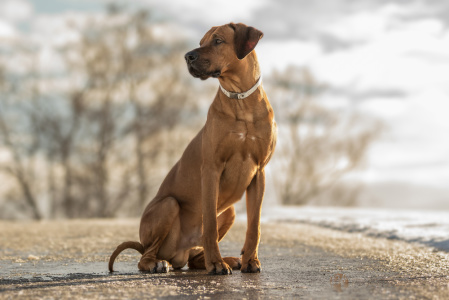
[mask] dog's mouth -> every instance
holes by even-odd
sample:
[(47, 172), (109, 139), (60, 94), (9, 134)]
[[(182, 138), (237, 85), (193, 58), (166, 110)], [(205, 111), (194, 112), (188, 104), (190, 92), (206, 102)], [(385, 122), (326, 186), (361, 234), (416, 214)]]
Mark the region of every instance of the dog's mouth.
[(207, 72), (207, 71), (198, 70), (194, 65), (190, 64), (188, 64), (188, 68), (189, 72), (192, 76), (196, 78), (200, 78), (201, 80), (205, 80), (209, 78), (210, 77), (217, 78), (221, 75), (221, 71), (220, 70), (216, 70)]
[(221, 72), (222, 71), (218, 70), (214, 72), (212, 72), (210, 76), (214, 78), (218, 78), (221, 74)]

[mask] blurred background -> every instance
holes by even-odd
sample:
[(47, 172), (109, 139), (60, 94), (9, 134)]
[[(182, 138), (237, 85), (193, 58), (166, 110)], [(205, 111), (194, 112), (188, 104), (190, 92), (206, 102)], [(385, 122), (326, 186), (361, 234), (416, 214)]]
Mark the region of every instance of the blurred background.
[(449, 2), (416, 0), (406, 1), (343, 0), (327, 1), (260, 0), (256, 1), (187, 1), (137, 0), (132, 2), (91, 0), (0, 0), (0, 219), (35, 219), (140, 216), (143, 207), (152, 199), (165, 175), (179, 158), (187, 144), (204, 124), (207, 111), (219, 84), (214, 78), (204, 81), (196, 80), (189, 75), (183, 57), (185, 52), (198, 46), (199, 40), (210, 27), (231, 22), (242, 22), (260, 29), (265, 35), (256, 48), (264, 78), (264, 87), (274, 108), (279, 130), (276, 152), (268, 167), (265, 205), (336, 206), (449, 210), (449, 17)]

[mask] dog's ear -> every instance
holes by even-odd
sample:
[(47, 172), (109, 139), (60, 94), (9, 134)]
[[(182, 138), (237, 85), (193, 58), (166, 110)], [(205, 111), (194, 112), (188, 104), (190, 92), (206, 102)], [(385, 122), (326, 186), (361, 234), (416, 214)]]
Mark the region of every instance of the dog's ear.
[(200, 42), (200, 46), (203, 45), (203, 44), (212, 34), (218, 27), (219, 26), (215, 26), (211, 28), (203, 37)]
[(259, 40), (263, 37), (263, 33), (255, 28), (246, 25), (241, 23), (235, 24), (231, 23), (230, 25), (235, 31), (234, 35), (234, 39), (235, 51), (237, 56), (240, 60), (247, 56), (256, 46)]

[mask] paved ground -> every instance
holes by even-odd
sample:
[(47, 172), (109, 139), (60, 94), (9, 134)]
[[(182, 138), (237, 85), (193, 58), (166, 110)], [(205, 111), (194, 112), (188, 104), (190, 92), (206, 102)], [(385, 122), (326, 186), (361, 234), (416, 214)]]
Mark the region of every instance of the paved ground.
[[(302, 224), (270, 223), (262, 225), (262, 239), (259, 253), (263, 269), (261, 274), (243, 274), (238, 271), (229, 276), (211, 276), (202, 271), (190, 271), (186, 269), (166, 274), (144, 274), (137, 270), (138, 253), (132, 250), (125, 250), (118, 259), (115, 266), (116, 272), (109, 274), (107, 270), (107, 259), (120, 241), (137, 239), (138, 220), (79, 220), (31, 223), (0, 222), (0, 299), (33, 298), (57, 299), (66, 298), (113, 299), (172, 298), (182, 296), (182, 299), (219, 298), (225, 297), (254, 299), (263, 298), (348, 299), (400, 299), (404, 298), (431, 299), (449, 299), (449, 255), (432, 249), (397, 241), (367, 237), (357, 233), (348, 233)], [(238, 255), (242, 245), (245, 229), (245, 225), (238, 222), (220, 245), (223, 255)]]

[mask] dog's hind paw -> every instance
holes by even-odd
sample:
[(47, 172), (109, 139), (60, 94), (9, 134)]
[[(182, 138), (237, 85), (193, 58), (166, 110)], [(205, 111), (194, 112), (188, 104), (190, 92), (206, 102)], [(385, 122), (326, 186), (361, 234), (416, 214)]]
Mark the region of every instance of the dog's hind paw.
[(139, 262), (138, 266), (139, 270), (144, 272), (155, 273), (168, 273), (170, 268), (170, 266), (168, 262), (164, 260), (153, 260), (143, 259)]
[(224, 257), (223, 259), (229, 266), (232, 270), (240, 270), (242, 265), (241, 263), (241, 259), (238, 257)]
[(168, 273), (169, 271), (169, 265), (167, 261), (163, 260), (164, 261), (159, 261), (157, 262), (156, 271), (158, 273)]

